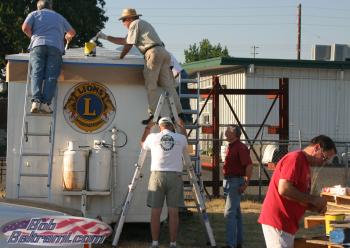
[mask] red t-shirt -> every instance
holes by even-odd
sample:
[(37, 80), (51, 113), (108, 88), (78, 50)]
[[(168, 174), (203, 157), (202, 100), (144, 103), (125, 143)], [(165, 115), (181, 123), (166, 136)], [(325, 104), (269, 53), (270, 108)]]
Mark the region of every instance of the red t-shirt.
[(224, 176), (245, 176), (245, 174), (246, 166), (252, 164), (249, 151), (246, 145), (241, 142), (238, 139), (234, 142), (229, 144), (229, 145), (226, 151), (226, 155), (223, 168), (223, 172)]
[(303, 151), (295, 151), (289, 153), (282, 158), (278, 163), (270, 182), (258, 222), (262, 224), (269, 225), (283, 231), (294, 235), (298, 231), (299, 221), (305, 213), (306, 207), (295, 201), (289, 200), (282, 196), (278, 192), (278, 185), (279, 179), (285, 179), (292, 183), (298, 190), (304, 193), (309, 193), (311, 186), (311, 177), (310, 166)]

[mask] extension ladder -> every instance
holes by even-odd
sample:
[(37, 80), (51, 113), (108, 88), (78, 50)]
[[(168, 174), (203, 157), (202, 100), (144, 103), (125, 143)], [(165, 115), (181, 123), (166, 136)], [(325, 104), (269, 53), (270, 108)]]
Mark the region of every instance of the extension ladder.
[[(27, 80), (26, 84), (24, 105), (23, 112), (22, 126), (19, 155), (17, 186), (17, 198), (31, 199), (36, 198), (50, 200), (51, 196), (51, 188), (52, 170), (54, 146), (56, 117), (57, 99), (57, 87), (56, 89), (54, 98), (52, 103), (53, 109), (53, 113), (49, 114), (39, 113), (30, 113), (31, 102), (30, 99), (32, 97), (31, 90), (30, 75), (31, 71), (30, 60), (29, 58), (28, 65)], [(43, 131), (34, 127), (42, 125), (46, 126), (47, 123), (47, 129)], [(43, 146), (45, 150), (38, 151)]]
[[(183, 154), (183, 161), (192, 185), (194, 196), (199, 214), (200, 214), (201, 220), (204, 224), (211, 247), (216, 247), (216, 244), (213, 232), (209, 220), (208, 215), (206, 211), (205, 200), (203, 193), (198, 182), (198, 178), (194, 170), (191, 159), (186, 150)], [(125, 201), (122, 208), (118, 223), (117, 223), (115, 231), (115, 235), (112, 244), (113, 247), (117, 247), (120, 236), (134, 192), (136, 188), (147, 153), (147, 151), (142, 148), (137, 162), (135, 165), (136, 168), (131, 182), (128, 187), (128, 193)], [(157, 123), (159, 117), (164, 104), (167, 103), (171, 114), (171, 117), (175, 119), (176, 123), (178, 123), (179, 119), (174, 101), (172, 97), (173, 96), (169, 96), (168, 92), (164, 92), (160, 96), (156, 110), (153, 118), (153, 122)]]

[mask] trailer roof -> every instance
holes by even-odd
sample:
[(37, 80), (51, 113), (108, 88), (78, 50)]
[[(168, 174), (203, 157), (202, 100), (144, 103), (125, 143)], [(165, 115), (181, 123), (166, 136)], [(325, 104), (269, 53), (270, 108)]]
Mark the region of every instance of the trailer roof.
[(190, 74), (198, 72), (220, 71), (220, 70), (244, 68), (248, 66), (253, 64), (256, 66), (279, 67), (310, 68), (333, 69), (350, 69), (350, 61), (331, 61), (309, 60), (302, 60), (280, 59), (249, 58), (229, 57), (218, 57), (210, 59), (204, 60), (188, 63), (183, 65), (183, 67)]
[[(144, 60), (142, 55), (134, 50), (130, 52), (124, 59), (119, 59), (120, 54), (120, 50), (112, 50), (104, 48), (98, 47), (96, 49), (96, 57), (89, 57), (84, 55), (84, 48), (76, 48), (68, 49), (63, 57), (63, 64), (91, 64), (95, 66), (119, 66), (144, 67)], [(6, 60), (18, 62), (27, 62), (29, 58), (29, 53), (21, 53), (19, 54), (7, 55)]]

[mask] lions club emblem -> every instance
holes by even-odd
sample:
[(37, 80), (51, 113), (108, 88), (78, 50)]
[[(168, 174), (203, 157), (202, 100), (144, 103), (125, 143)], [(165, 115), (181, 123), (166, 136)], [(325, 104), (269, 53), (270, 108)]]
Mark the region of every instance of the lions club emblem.
[(75, 130), (90, 133), (95, 133), (103, 131), (114, 120), (116, 108), (115, 100), (112, 94), (108, 88), (99, 83), (93, 82), (85, 82), (78, 84), (71, 89), (66, 96), (64, 102), (64, 115), (66, 120)]
[(174, 146), (175, 142), (173, 137), (169, 135), (165, 134), (167, 135), (162, 136), (160, 141), (160, 145), (161, 147), (164, 151), (168, 151), (172, 149)]

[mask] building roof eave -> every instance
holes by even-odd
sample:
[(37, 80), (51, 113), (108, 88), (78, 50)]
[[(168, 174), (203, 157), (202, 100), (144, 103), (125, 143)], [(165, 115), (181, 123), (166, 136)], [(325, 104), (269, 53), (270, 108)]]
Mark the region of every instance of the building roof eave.
[(183, 65), (183, 68), (191, 74), (198, 72), (207, 72), (215, 70), (221, 70), (226, 68), (230, 68), (245, 67), (254, 64), (255, 66), (278, 67), (304, 68), (334, 69), (342, 69), (340, 70), (350, 69), (350, 61), (331, 61), (309, 60), (303, 60), (281, 59), (251, 58), (225, 57), (218, 57), (210, 59), (204, 60), (188, 63)]

